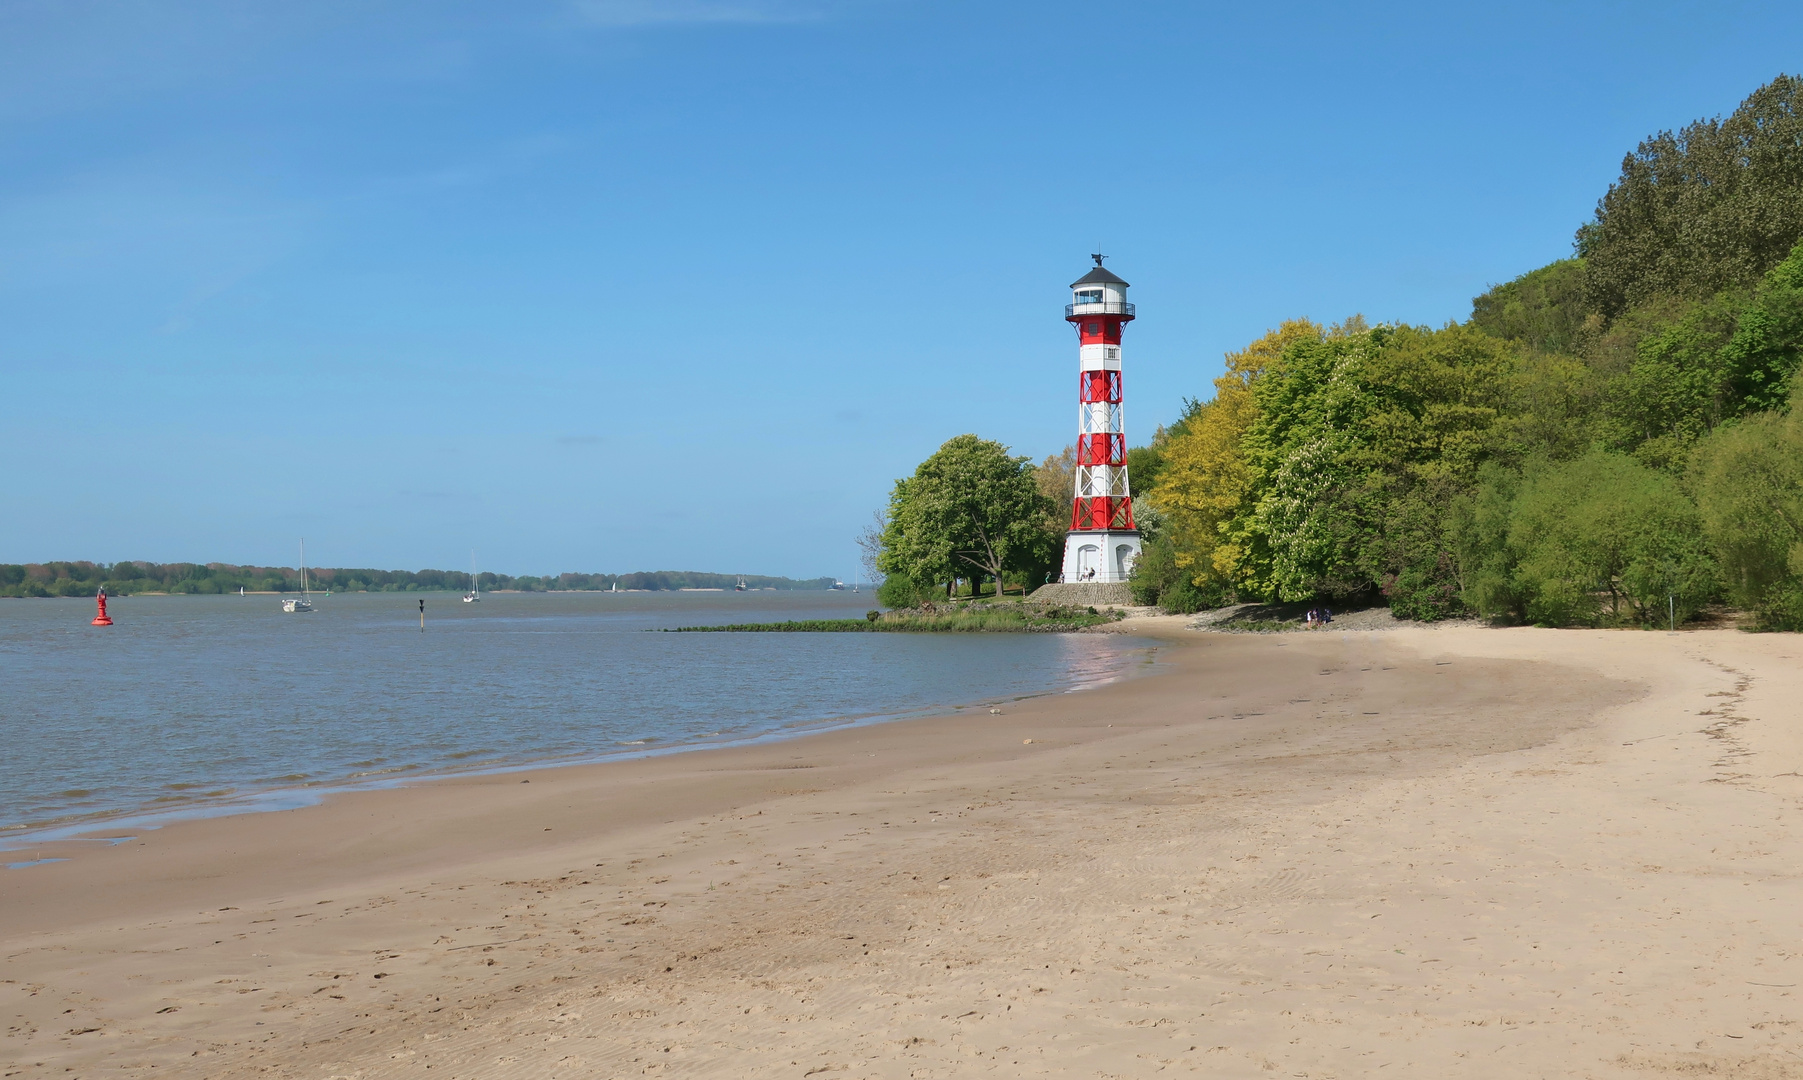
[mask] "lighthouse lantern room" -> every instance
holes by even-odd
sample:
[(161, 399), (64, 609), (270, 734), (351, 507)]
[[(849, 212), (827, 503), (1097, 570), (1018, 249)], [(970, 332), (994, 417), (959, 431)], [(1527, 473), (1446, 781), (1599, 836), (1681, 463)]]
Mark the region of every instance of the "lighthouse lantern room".
[(1073, 297), (1064, 314), (1080, 336), (1079, 416), (1073, 501), (1061, 575), (1064, 582), (1125, 582), (1141, 550), (1140, 535), (1134, 524), (1123, 422), (1121, 342), (1124, 325), (1135, 318), (1134, 305), (1126, 301), (1127, 282), (1103, 267), (1104, 255), (1094, 254), (1095, 267), (1072, 285)]

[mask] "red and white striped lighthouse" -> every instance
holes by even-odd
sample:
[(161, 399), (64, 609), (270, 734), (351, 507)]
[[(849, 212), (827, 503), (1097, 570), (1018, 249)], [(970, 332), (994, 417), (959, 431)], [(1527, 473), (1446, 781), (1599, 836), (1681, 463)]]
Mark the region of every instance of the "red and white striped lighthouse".
[(1135, 318), (1134, 305), (1125, 300), (1128, 283), (1102, 266), (1105, 256), (1097, 253), (1095, 268), (1072, 284), (1073, 302), (1065, 308), (1066, 319), (1076, 328), (1080, 342), (1080, 403), (1074, 491), (1070, 528), (1065, 546), (1062, 581), (1125, 582), (1141, 550), (1140, 535), (1134, 524), (1123, 422), (1121, 342), (1124, 325)]

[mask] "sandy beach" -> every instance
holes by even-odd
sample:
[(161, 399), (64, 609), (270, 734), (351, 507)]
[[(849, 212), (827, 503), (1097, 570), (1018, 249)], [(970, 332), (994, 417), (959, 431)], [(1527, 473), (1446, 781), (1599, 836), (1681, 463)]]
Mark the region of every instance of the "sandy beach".
[(1128, 628), (1163, 638), (1155, 669), (1106, 688), (746, 747), (348, 794), (307, 809), (186, 822), (121, 845), (45, 845), (70, 861), (0, 873), (0, 1072), (6, 1077), (832, 1077), (1627, 1077), (1803, 1078), (1803, 643), (1796, 636), (1411, 627), (1390, 631), (1227, 635), (1185, 631), (1181, 619), (1140, 619)]

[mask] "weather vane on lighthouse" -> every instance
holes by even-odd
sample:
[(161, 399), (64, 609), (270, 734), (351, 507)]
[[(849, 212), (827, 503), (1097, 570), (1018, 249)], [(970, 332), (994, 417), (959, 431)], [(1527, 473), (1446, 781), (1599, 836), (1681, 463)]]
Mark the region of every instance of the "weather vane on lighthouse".
[(1071, 522), (1065, 546), (1062, 577), (1063, 582), (1125, 582), (1141, 550), (1140, 536), (1133, 519), (1122, 411), (1121, 339), (1124, 325), (1135, 318), (1134, 305), (1125, 301), (1128, 283), (1102, 266), (1106, 255), (1093, 252), (1096, 267), (1071, 285), (1074, 298), (1064, 313), (1079, 335), (1080, 403)]

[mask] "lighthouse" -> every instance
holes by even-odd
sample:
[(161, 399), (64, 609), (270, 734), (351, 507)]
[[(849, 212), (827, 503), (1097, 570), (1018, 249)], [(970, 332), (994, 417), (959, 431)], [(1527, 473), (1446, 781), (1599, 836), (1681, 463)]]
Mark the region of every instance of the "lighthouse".
[(1122, 410), (1122, 331), (1135, 317), (1134, 305), (1125, 300), (1128, 283), (1103, 266), (1104, 254), (1094, 254), (1095, 267), (1071, 285), (1074, 295), (1064, 314), (1079, 334), (1079, 415), (1071, 521), (1064, 552), (1062, 581), (1125, 583), (1142, 546), (1133, 518)]

